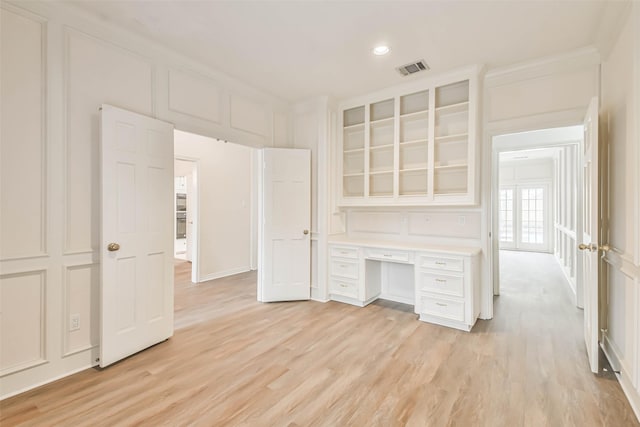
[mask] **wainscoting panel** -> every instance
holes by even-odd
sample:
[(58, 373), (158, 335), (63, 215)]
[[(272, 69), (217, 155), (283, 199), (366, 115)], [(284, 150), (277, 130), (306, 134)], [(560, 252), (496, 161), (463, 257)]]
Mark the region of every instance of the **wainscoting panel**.
[[(65, 305), (63, 322), (64, 356), (67, 356), (97, 346), (99, 342), (99, 264), (94, 264), (66, 266), (64, 288), (64, 301)], [(78, 328), (72, 331), (72, 317), (78, 317)]]
[(99, 108), (101, 104), (109, 104), (149, 116), (153, 115), (153, 98), (152, 94), (153, 80), (152, 66), (142, 57), (79, 32), (67, 29), (66, 33), (65, 72), (66, 96), (66, 170), (65, 177), (66, 211), (64, 253), (84, 252), (98, 247), (99, 231)]
[(213, 123), (220, 124), (222, 120), (222, 105), (223, 99), (220, 86), (217, 82), (210, 78), (176, 70), (169, 70), (169, 103), (168, 107), (170, 111), (187, 115), (199, 119), (205, 120)]
[(2, 58), (0, 62), (2, 123), (0, 137), (3, 141), (0, 159), (0, 204), (2, 213), (0, 221), (0, 259), (22, 258), (43, 255), (46, 251), (46, 128), (45, 99), (43, 95), (46, 91), (45, 24), (2, 8), (1, 19), (1, 46)]
[(45, 345), (45, 336), (46, 332), (45, 317), (46, 275), (44, 270), (38, 270), (0, 276), (0, 377), (21, 370), (46, 362)]

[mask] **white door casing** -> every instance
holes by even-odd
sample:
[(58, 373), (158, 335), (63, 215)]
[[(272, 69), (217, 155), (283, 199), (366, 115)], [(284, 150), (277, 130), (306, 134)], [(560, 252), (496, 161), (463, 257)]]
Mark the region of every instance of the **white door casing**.
[(258, 164), (260, 168), (259, 203), (258, 300), (265, 302), (277, 301), (306, 300), (310, 298), (310, 254), (311, 242), (310, 238), (311, 198), (310, 171), (310, 151), (305, 149), (286, 149), (266, 148), (261, 150)]
[(598, 239), (600, 225), (599, 208), (599, 165), (598, 154), (599, 150), (598, 135), (598, 98), (594, 97), (590, 102), (584, 122), (583, 185), (583, 231), (582, 242), (579, 247), (582, 254), (584, 302), (584, 335), (591, 371), (597, 373), (599, 369), (599, 267), (600, 261)]
[[(174, 213), (173, 142), (173, 125), (108, 105), (102, 105), (101, 121), (101, 276), (100, 366), (104, 367), (168, 338), (173, 334), (173, 219)], [(119, 244), (119, 249), (109, 250), (110, 243)]]

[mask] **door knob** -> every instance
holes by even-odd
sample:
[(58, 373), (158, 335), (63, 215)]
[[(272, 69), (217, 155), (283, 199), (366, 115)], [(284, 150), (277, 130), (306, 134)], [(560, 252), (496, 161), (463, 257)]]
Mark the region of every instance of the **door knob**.
[(308, 235), (309, 234), (309, 230), (307, 229), (306, 228), (303, 232), (304, 235)]
[(108, 251), (113, 252), (113, 251), (117, 251), (120, 249), (120, 245), (117, 243), (109, 243), (107, 247)]
[(598, 250), (602, 250), (603, 252), (607, 252), (611, 250), (611, 247), (607, 244), (601, 245), (599, 246), (594, 243), (586, 244), (582, 243), (577, 246), (581, 250), (588, 250), (592, 252), (594, 252)]

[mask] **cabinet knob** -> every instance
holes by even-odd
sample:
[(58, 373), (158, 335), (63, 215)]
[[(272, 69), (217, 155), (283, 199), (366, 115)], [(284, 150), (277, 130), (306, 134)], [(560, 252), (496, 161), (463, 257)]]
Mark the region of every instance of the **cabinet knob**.
[(309, 233), (309, 231), (310, 230), (307, 229), (303, 230), (303, 234), (306, 235), (310, 234)]
[(107, 250), (111, 252), (117, 251), (120, 249), (120, 245), (117, 243), (109, 243), (107, 247)]

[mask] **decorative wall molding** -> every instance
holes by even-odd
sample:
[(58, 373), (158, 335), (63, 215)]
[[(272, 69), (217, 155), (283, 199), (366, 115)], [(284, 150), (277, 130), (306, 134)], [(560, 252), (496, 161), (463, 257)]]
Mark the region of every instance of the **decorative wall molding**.
[[(25, 271), (18, 273), (4, 274), (0, 276), (0, 310), (4, 322), (16, 325), (20, 323), (23, 327), (20, 333), (21, 338), (27, 333), (29, 325), (23, 321), (32, 321), (31, 327), (36, 329), (28, 332), (37, 333), (38, 337), (30, 337), (37, 342), (36, 354), (24, 355), (22, 360), (16, 360), (10, 365), (6, 366), (0, 365), (0, 378), (24, 370), (48, 363), (46, 351), (46, 338), (47, 334), (45, 305), (47, 292), (47, 271), (43, 269)], [(8, 344), (18, 337), (7, 336), (5, 333), (0, 339), (0, 348), (4, 357), (0, 357), (0, 364), (5, 362), (8, 350), (15, 350), (15, 346)], [(37, 291), (37, 301), (29, 301), (28, 286), (35, 286), (21, 280), (35, 276), (37, 289), (30, 289), (31, 292)], [(30, 319), (23, 317), (29, 314), (29, 309), (37, 311), (39, 319)], [(4, 287), (15, 286), (13, 295)], [(24, 283), (9, 284), (13, 280), (17, 280)], [(12, 314), (19, 317), (11, 319)], [(13, 332), (18, 332), (14, 327)], [(17, 355), (11, 355), (14, 359)], [(24, 342), (24, 338), (19, 341)]]
[[(64, 358), (98, 347), (99, 343), (98, 331), (99, 295), (99, 263), (83, 263), (81, 264), (68, 264), (64, 266), (63, 276), (63, 306), (61, 322), (62, 328), (62, 357)], [(77, 292), (72, 292), (72, 273), (81, 270), (89, 270), (89, 276), (88, 280), (82, 282), (82, 285), (89, 287), (89, 301), (84, 301), (84, 307), (76, 307), (84, 310), (89, 309), (89, 313), (84, 312), (80, 313), (80, 331), (70, 331), (70, 316), (77, 313), (72, 312), (72, 303), (71, 299), (79, 293)], [(85, 343), (72, 348), (71, 337), (72, 333), (83, 333), (89, 337), (88, 341), (85, 337)]]
[[(40, 89), (40, 138), (39, 145), (40, 151), (39, 156), (40, 188), (39, 201), (40, 207), (39, 230), (38, 242), (28, 251), (21, 253), (6, 253), (4, 245), (0, 251), (0, 261), (17, 260), (47, 256), (49, 255), (48, 242), (47, 216), (48, 210), (48, 193), (47, 179), (48, 169), (47, 165), (48, 123), (47, 105), (48, 101), (47, 60), (47, 46), (48, 40), (47, 19), (34, 13), (2, 2), (0, 8), (6, 13), (10, 13), (33, 22), (39, 26), (40, 38), (40, 67), (39, 71)], [(11, 182), (2, 184), (17, 187), (21, 180), (18, 176)], [(5, 235), (5, 242), (9, 241)], [(11, 250), (14, 245), (9, 245)]]
[[(70, 111), (72, 100), (72, 90), (75, 85), (71, 83), (72, 63), (72, 44), (75, 39), (79, 43), (90, 42), (130, 59), (147, 68), (144, 71), (148, 80), (148, 99), (142, 100), (129, 100), (129, 105), (120, 105), (116, 101), (117, 106), (135, 111), (142, 114), (154, 115), (154, 105), (155, 81), (154, 64), (149, 58), (100, 38), (94, 36), (67, 25), (63, 25), (62, 34), (64, 45), (62, 54), (63, 60), (63, 101), (62, 110), (64, 115), (63, 130), (63, 185), (64, 190), (63, 217), (64, 241), (63, 254), (67, 255), (92, 251), (98, 240), (95, 230), (79, 230), (80, 234), (89, 238), (90, 242), (85, 242), (85, 246), (72, 245), (72, 230), (79, 227), (77, 218), (70, 218), (71, 214), (77, 211), (77, 207), (71, 206), (69, 186), (71, 182), (77, 183), (78, 180), (69, 179), (70, 166), (78, 163), (71, 158), (70, 143), (71, 134), (70, 128), (78, 123), (71, 123)], [(97, 151), (99, 147), (99, 135), (96, 134), (99, 120), (99, 107), (102, 103), (111, 102), (109, 98), (100, 97), (100, 100), (96, 99), (94, 107), (91, 139), (80, 144), (88, 151), (84, 154), (90, 158), (84, 160), (89, 162), (88, 169), (90, 175), (82, 180), (84, 186), (90, 186), (84, 189), (83, 195), (90, 197), (91, 202), (90, 211), (92, 220), (98, 213), (99, 205), (97, 196), (99, 192), (97, 170), (100, 160)], [(88, 220), (89, 228), (96, 227)], [(86, 166), (85, 162), (80, 164)]]
[[(168, 110), (172, 112), (185, 115), (198, 120), (202, 120), (219, 125), (223, 122), (223, 102), (224, 96), (223, 91), (218, 82), (206, 76), (189, 71), (179, 70), (171, 67), (168, 71), (167, 97), (168, 99)], [(194, 99), (199, 99), (206, 104), (208, 100), (211, 104), (207, 111), (202, 110), (198, 111), (199, 106), (195, 105)], [(185, 92), (188, 100), (182, 100), (179, 93), (181, 90)]]
[(640, 265), (634, 263), (634, 260), (632, 256), (623, 252), (613, 247), (612, 250), (608, 251), (603, 259), (606, 263), (620, 271), (624, 275), (633, 280), (640, 280)]

